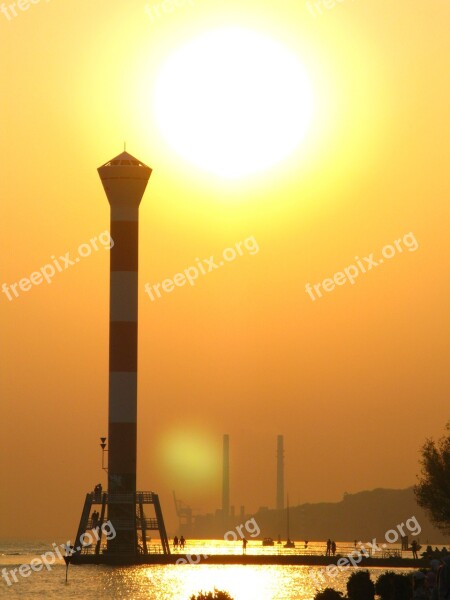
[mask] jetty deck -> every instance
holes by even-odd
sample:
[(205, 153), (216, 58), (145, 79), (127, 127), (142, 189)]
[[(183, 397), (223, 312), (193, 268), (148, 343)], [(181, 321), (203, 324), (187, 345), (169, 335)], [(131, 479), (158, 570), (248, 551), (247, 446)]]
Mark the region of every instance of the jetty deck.
[[(337, 565), (339, 559), (347, 558), (345, 555), (332, 557), (323, 555), (269, 554), (260, 555), (256, 554), (239, 555), (233, 554), (213, 554), (209, 555), (197, 554), (183, 554), (179, 553), (170, 555), (158, 554), (139, 555), (138, 557), (130, 557), (103, 553), (98, 555), (91, 554), (72, 556), (72, 564), (136, 565), (140, 564), (157, 565), (173, 565), (183, 566), (183, 564), (222, 565), (273, 565), (320, 566)], [(417, 569), (428, 566), (428, 561), (424, 558), (419, 559), (394, 557), (362, 557), (356, 565), (360, 568), (394, 568)], [(348, 563), (351, 569), (352, 564)]]

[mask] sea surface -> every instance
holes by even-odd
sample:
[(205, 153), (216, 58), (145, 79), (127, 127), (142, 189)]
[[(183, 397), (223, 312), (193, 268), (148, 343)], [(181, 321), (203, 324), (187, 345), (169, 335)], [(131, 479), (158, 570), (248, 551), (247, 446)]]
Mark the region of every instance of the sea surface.
[[(45, 599), (70, 599), (83, 600), (87, 599), (168, 600), (189, 600), (192, 595), (202, 591), (211, 591), (215, 588), (227, 591), (234, 600), (312, 600), (317, 590), (329, 587), (345, 592), (347, 579), (352, 570), (343, 572), (321, 584), (314, 580), (314, 573), (324, 567), (286, 566), (205, 565), (201, 560), (201, 554), (226, 553), (238, 554), (243, 552), (241, 542), (225, 542), (221, 540), (197, 540), (188, 542), (184, 552), (192, 554), (194, 560), (200, 560), (198, 564), (139, 566), (134, 567), (80, 566), (70, 565), (67, 584), (65, 562), (57, 556), (54, 564), (37, 572), (31, 571), (26, 578), (17, 573), (17, 583), (9, 576), (12, 583), (9, 587), (4, 578), (0, 578), (0, 598)], [(0, 570), (4, 569), (8, 572), (54, 549), (51, 541), (4, 542), (0, 541)], [(304, 543), (297, 543), (295, 551), (289, 551), (277, 545), (263, 548), (260, 541), (249, 539), (247, 554), (278, 553), (294, 552), (305, 553)], [(313, 554), (325, 553), (323, 542), (310, 542), (308, 548)], [(337, 542), (337, 552), (344, 555), (352, 549), (352, 543)], [(374, 581), (387, 569), (374, 568), (369, 570)], [(391, 569), (400, 572), (411, 572), (406, 569)]]

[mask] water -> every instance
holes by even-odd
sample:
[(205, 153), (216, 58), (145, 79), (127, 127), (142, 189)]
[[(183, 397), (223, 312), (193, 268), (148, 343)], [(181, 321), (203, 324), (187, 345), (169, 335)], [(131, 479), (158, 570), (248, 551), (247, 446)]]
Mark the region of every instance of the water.
[[(68, 583), (65, 583), (65, 565), (63, 560), (57, 558), (49, 571), (44, 567), (42, 571), (30, 573), (28, 577), (17, 576), (18, 582), (8, 586), (4, 579), (0, 579), (0, 598), (50, 599), (63, 598), (82, 600), (86, 599), (169, 600), (189, 600), (191, 595), (216, 588), (227, 591), (235, 600), (312, 600), (317, 590), (329, 586), (344, 592), (350, 571), (342, 572), (322, 585), (316, 583), (310, 575), (320, 568), (301, 566), (284, 566), (204, 565), (159, 565), (130, 567), (84, 566), (70, 565)], [(5, 568), (9, 571), (23, 564), (29, 564), (32, 559), (52, 550), (52, 542), (38, 542), (5, 543), (0, 542), (0, 569)], [(193, 541), (186, 547), (185, 552), (194, 554), (231, 553), (241, 553), (241, 543), (226, 543), (222, 541)], [(250, 540), (247, 554), (286, 552), (279, 547), (263, 548), (260, 542)], [(386, 569), (375, 568), (370, 570), (373, 581)], [(323, 541), (320, 545), (311, 543), (310, 547), (315, 553), (323, 549)], [(349, 544), (338, 544), (338, 551), (350, 548)], [(298, 550), (303, 551), (303, 544), (298, 544)]]

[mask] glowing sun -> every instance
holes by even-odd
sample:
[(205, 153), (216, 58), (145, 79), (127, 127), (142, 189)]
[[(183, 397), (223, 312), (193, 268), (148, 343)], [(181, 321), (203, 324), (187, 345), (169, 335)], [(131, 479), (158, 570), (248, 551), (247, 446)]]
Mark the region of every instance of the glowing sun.
[(229, 27), (208, 32), (181, 47), (168, 58), (158, 75), (155, 88), (154, 107), (158, 125), (164, 138), (171, 148), (188, 162), (215, 174), (232, 179), (259, 172), (281, 161), (294, 151), (304, 137), (312, 116), (313, 108), (313, 96), (306, 72), (293, 54), (281, 44), (254, 31), (235, 27)]

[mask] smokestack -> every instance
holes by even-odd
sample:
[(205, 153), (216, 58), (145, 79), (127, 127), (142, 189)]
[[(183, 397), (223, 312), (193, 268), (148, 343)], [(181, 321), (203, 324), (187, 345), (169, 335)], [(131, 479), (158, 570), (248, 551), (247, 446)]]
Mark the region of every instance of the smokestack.
[(151, 174), (152, 170), (125, 151), (98, 169), (99, 174), (110, 205), (111, 213), (110, 235), (113, 241), (110, 257), (110, 298), (109, 387), (108, 478), (109, 508), (108, 516), (112, 523), (120, 524), (115, 538), (108, 541), (108, 550), (119, 550), (123, 552), (134, 552), (136, 548), (135, 504), (120, 502), (120, 496), (116, 496), (117, 502), (112, 500), (115, 493), (136, 494), (137, 398), (137, 342), (138, 320), (138, 248), (139, 206)]
[(276, 508), (280, 511), (284, 509), (284, 444), (283, 435), (278, 435), (277, 438), (277, 489)]
[(222, 497), (222, 512), (225, 519), (228, 519), (230, 512), (230, 485), (229, 476), (230, 478), (229, 469), (229, 435), (224, 433), (223, 440), (223, 474)]

